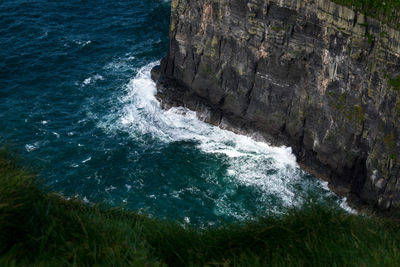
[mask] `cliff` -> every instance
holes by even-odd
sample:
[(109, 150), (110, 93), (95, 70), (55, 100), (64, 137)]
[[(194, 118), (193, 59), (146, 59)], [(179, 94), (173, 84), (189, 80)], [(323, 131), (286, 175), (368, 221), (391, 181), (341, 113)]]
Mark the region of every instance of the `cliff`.
[(326, 0), (213, 0), (172, 0), (172, 12), (170, 32), (170, 48), (160, 67), (153, 69), (152, 76), (157, 81), (158, 95), (164, 107), (183, 105), (198, 112), (199, 117), (206, 121), (224, 128), (253, 135), (272, 143), (290, 145), (302, 166), (312, 173), (328, 181), (333, 189), (348, 196), (351, 202), (391, 213), (400, 211), (400, 65), (400, 32), (378, 21)]

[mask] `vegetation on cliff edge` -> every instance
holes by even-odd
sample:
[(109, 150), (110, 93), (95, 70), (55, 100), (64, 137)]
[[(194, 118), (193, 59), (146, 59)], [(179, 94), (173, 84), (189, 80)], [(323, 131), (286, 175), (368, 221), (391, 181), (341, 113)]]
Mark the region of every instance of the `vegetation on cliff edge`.
[(6, 151), (0, 151), (0, 266), (91, 266), (95, 265), (106, 266), (189, 266), (193, 265), (254, 266), (262, 265), (297, 266), (309, 265), (314, 266), (400, 266), (400, 229), (397, 223), (380, 219), (348, 214), (338, 208), (327, 208), (317, 204), (310, 204), (299, 210), (291, 210), (289, 214), (278, 217), (264, 217), (252, 222), (205, 229), (197, 229), (188, 225), (182, 226), (176, 223), (149, 218), (135, 213), (116, 208), (107, 208), (101, 205), (90, 206), (74, 199), (66, 200), (55, 194), (42, 191), (36, 175), (16, 162)]
[(352, 7), (357, 11), (362, 13), (367, 16), (375, 18), (383, 22), (396, 29), (400, 29), (400, 0), (339, 0), (333, 0), (333, 2), (343, 5), (347, 6)]

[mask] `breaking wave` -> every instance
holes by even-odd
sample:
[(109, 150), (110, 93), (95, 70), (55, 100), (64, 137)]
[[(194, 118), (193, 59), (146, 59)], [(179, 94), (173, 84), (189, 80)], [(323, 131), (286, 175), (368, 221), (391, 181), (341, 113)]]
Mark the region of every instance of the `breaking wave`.
[[(255, 141), (249, 137), (233, 133), (208, 124), (199, 120), (194, 112), (182, 107), (172, 108), (164, 111), (155, 97), (156, 91), (155, 83), (150, 79), (150, 70), (159, 62), (154, 62), (141, 68), (136, 75), (124, 88), (124, 95), (119, 98), (116, 104), (118, 108), (98, 124), (110, 134), (115, 134), (121, 131), (126, 133), (139, 142), (145, 137), (150, 138), (155, 142), (167, 143), (182, 142), (192, 142), (194, 147), (202, 153), (211, 154), (223, 157), (227, 166), (223, 178), (231, 184), (220, 194), (212, 200), (214, 204), (213, 212), (217, 215), (232, 216), (240, 220), (251, 217), (252, 212), (239, 201), (232, 201), (233, 195), (238, 194), (238, 190), (250, 189), (256, 192), (256, 203), (263, 203), (265, 213), (279, 213), (286, 208), (301, 205), (307, 197), (306, 190), (310, 187), (316, 187), (328, 196), (332, 194), (325, 184), (315, 179), (305, 178), (306, 174), (300, 169), (290, 147), (277, 147), (271, 146), (265, 143)], [(193, 188), (181, 188), (180, 192), (190, 190), (197, 190)], [(345, 207), (345, 201), (341, 199), (341, 204)], [(206, 181), (214, 177), (204, 177)], [(174, 196), (180, 196), (178, 191)]]

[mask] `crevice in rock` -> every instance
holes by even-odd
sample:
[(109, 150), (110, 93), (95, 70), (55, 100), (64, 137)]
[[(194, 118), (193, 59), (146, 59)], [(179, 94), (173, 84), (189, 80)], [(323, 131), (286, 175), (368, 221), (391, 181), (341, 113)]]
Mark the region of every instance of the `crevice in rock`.
[[(184, 48), (180, 49), (172, 39), (168, 57), (162, 61), (161, 75), (169, 75), (179, 79), (183, 77), (189, 84), (185, 91), (172, 89), (164, 83), (163, 90), (171, 90), (163, 103), (180, 104), (206, 113), (204, 106), (214, 115), (209, 115), (212, 124), (224, 124), (229, 121), (229, 127), (244, 127), (240, 131), (258, 131), (278, 144), (291, 145), (298, 159), (320, 177), (329, 180), (334, 187), (336, 183), (343, 193), (351, 187), (351, 194), (359, 196), (359, 201), (377, 202), (380, 196), (375, 195), (369, 199), (362, 199), (361, 191), (370, 197), (369, 181), (371, 169), (378, 170), (393, 184), (395, 177), (389, 173), (394, 171), (390, 165), (387, 145), (382, 145), (383, 139), (392, 145), (398, 159), (395, 163), (400, 165), (400, 143), (390, 139), (390, 128), (395, 128), (397, 138), (400, 120), (394, 120), (393, 105), (389, 98), (393, 90), (387, 85), (386, 77), (396, 77), (400, 68), (400, 40), (388, 31), (385, 36), (378, 36), (381, 29), (375, 20), (362, 19), (358, 12), (335, 6), (332, 2), (328, 5), (323, 1), (308, 1), (306, 5), (298, 7), (291, 0), (252, 0), (252, 13), (263, 15), (256, 18), (250, 16), (240, 1), (219, 0), (219, 7), (224, 9), (223, 20), (215, 12), (213, 21), (207, 21), (207, 30), (204, 34), (194, 33), (199, 27), (200, 12), (204, 3), (218, 3), (203, 0), (179, 2), (182, 7), (173, 11), (174, 29), (170, 36), (173, 40), (178, 36), (185, 39)], [(212, 88), (211, 99), (199, 97), (197, 89)], [(400, 207), (400, 192), (397, 198), (390, 202), (390, 207)], [(331, 118), (333, 123), (325, 123), (322, 118)], [(377, 117), (386, 127), (378, 127)], [(210, 49), (214, 49), (214, 57), (209, 56)], [(388, 199), (389, 191), (381, 194)], [(256, 55), (258, 51), (262, 52), (262, 59)], [(186, 50), (190, 55), (179, 55)], [(319, 143), (321, 135), (324, 141)], [(205, 68), (200, 70), (206, 62)]]

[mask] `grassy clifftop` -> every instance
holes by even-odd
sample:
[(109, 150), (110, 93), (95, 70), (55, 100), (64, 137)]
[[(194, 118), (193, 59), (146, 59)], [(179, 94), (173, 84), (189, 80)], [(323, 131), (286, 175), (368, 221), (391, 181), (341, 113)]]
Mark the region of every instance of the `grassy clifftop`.
[(343, 5), (347, 6), (352, 7), (357, 11), (362, 13), (367, 16), (375, 18), (383, 22), (396, 29), (400, 29), (400, 0), (333, 0), (333, 2)]
[(400, 266), (400, 229), (397, 223), (378, 219), (347, 214), (339, 209), (327, 209), (319, 205), (309, 205), (298, 211), (293, 210), (287, 215), (278, 218), (266, 217), (253, 222), (223, 226), (218, 228), (198, 229), (169, 222), (152, 219), (124, 210), (106, 208), (100, 205), (88, 206), (77, 200), (66, 200), (56, 195), (43, 192), (36, 176), (19, 164), (3, 150), (0, 154), (0, 266), (63, 266), (67, 265), (80, 266), (166, 266), (216, 265), (255, 266), (261, 265), (298, 266), (310, 265), (317, 266), (375, 266), (379, 265)]

